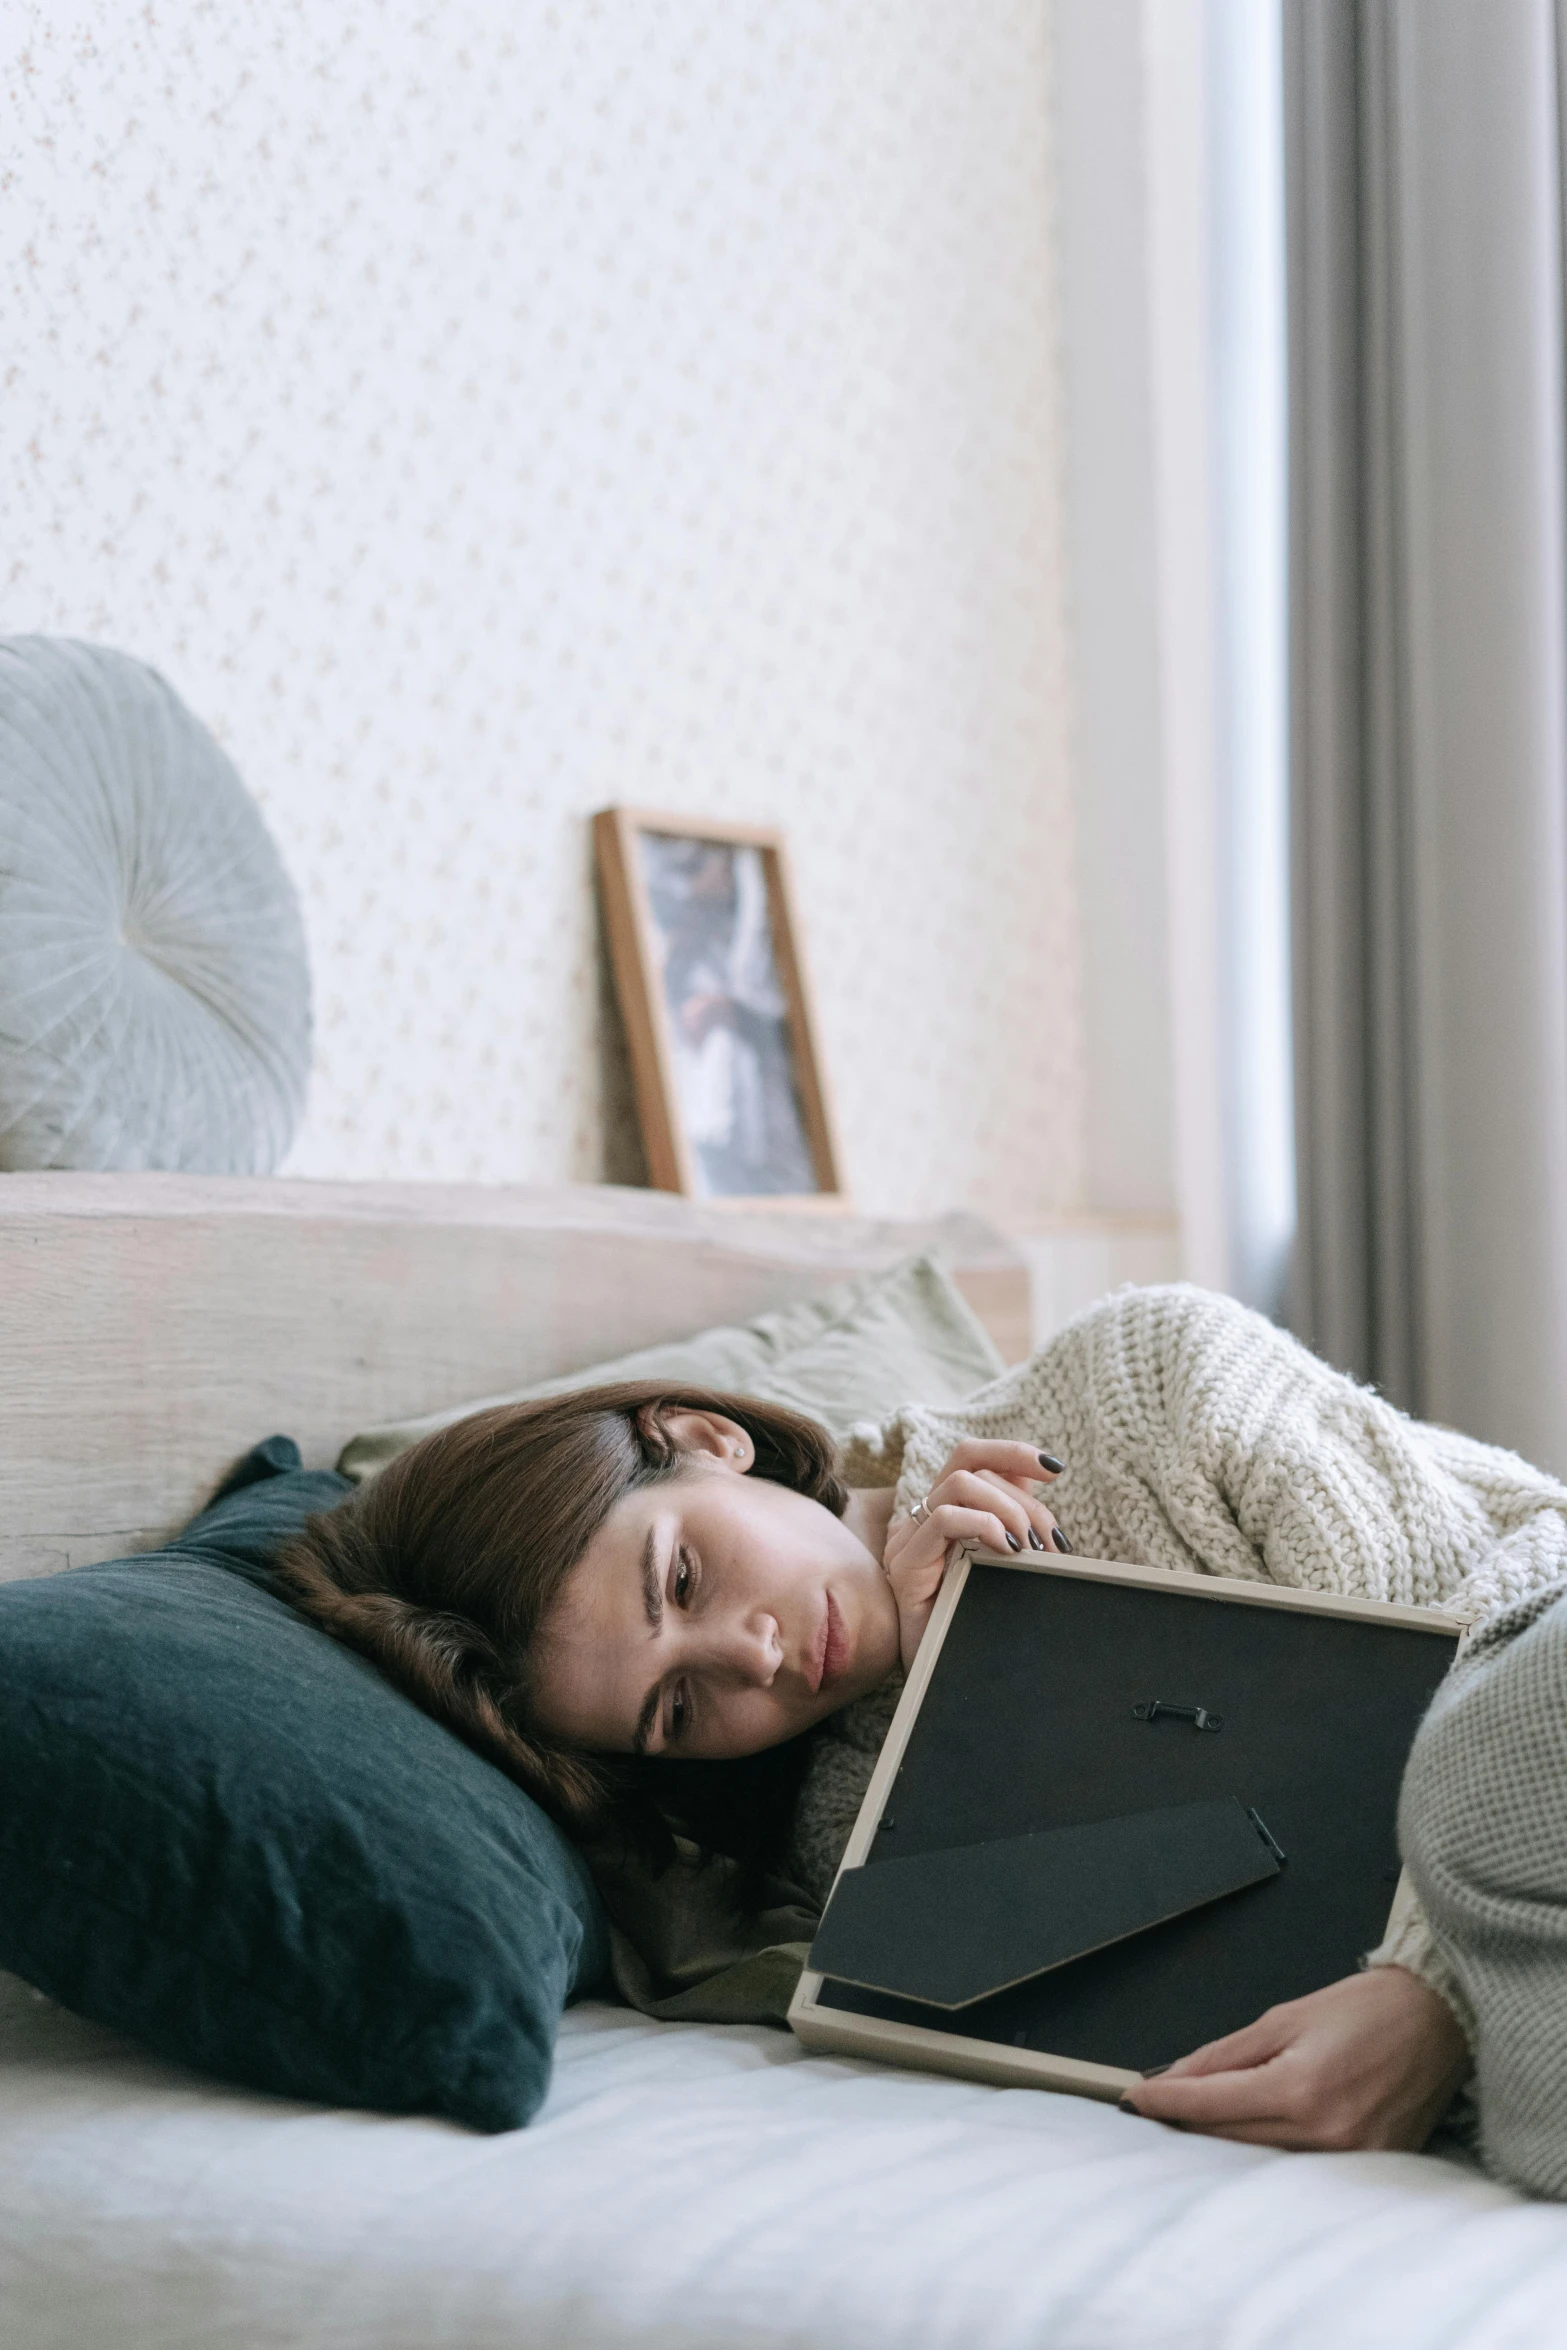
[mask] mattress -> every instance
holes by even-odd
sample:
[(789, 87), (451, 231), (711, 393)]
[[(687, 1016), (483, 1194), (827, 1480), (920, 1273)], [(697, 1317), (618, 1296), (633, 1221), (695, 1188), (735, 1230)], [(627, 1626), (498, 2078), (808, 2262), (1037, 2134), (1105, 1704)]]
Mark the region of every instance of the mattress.
[(482, 2139), (447, 2125), (309, 2108), (214, 2087), (56, 2009), (9, 1978), (0, 1978), (0, 2341), (22, 2350), (520, 2350), (1110, 2350), (1301, 2350), (1524, 2350), (1567, 2339), (1567, 2210), (1522, 2202), (1454, 2163), (1427, 2156), (1289, 2156), (1175, 2134), (1106, 2106), (1032, 2090), (998, 2090), (815, 2056), (774, 2030), (657, 2025), (619, 2008), (587, 2003), (566, 2016), (550, 2100), (528, 2131)]

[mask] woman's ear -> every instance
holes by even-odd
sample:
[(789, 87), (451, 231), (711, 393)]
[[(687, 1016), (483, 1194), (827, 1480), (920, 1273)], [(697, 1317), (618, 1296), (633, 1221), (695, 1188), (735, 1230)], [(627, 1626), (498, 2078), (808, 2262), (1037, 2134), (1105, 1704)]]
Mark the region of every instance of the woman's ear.
[(754, 1465), (755, 1447), (747, 1431), (737, 1422), (719, 1414), (695, 1409), (660, 1410), (656, 1407), (644, 1407), (673, 1451), (744, 1475)]

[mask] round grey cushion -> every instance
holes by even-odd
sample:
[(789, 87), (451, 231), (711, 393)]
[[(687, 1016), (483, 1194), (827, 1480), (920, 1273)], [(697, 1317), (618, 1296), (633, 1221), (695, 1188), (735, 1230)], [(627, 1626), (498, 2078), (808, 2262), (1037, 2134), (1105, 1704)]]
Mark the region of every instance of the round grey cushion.
[(0, 1168), (157, 1169), (219, 1173), (271, 1173), (287, 1150), (303, 1105), (310, 1060), (310, 980), (299, 906), (275, 848), (232, 763), (156, 671), (118, 652), (60, 638), (0, 638)]

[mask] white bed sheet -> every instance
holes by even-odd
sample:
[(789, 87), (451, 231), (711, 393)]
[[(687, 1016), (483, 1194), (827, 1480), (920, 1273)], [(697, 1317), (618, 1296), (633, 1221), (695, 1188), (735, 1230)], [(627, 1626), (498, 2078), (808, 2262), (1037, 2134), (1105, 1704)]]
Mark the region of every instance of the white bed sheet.
[(807, 2055), (777, 2031), (655, 2025), (619, 2008), (588, 2004), (566, 2017), (549, 2103), (530, 2130), (487, 2140), (441, 2125), (306, 2108), (217, 2089), (53, 2008), (0, 1976), (0, 2343), (21, 2350), (585, 2350), (1259, 2350), (1538, 2350), (1567, 2340), (1567, 2210), (1524, 2203), (1448, 2162), (1407, 2156), (1288, 2157), (1175, 2135), (1097, 2104), (1031, 2091), (1001, 2091)]

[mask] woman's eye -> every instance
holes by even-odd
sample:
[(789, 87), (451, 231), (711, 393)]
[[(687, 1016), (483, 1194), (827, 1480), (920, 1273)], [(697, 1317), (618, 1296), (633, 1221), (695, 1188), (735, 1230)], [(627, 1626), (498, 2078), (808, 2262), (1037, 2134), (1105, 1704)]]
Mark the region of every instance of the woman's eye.
[(677, 1685), (672, 1695), (669, 1737), (671, 1741), (678, 1739), (689, 1725), (691, 1714), (689, 1693), (683, 1683)]
[(677, 1604), (683, 1605), (689, 1597), (694, 1579), (689, 1555), (682, 1550), (677, 1561), (673, 1582), (674, 1597)]

